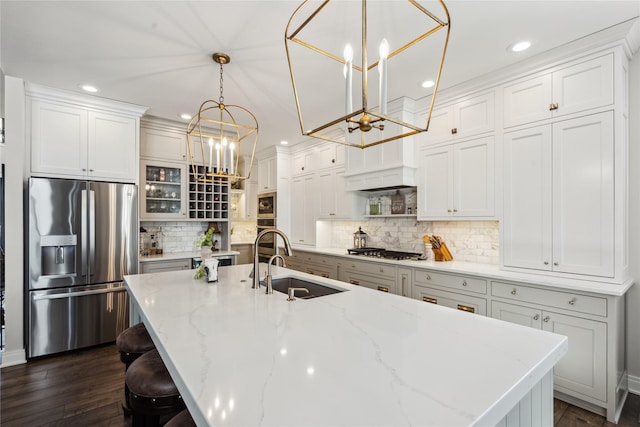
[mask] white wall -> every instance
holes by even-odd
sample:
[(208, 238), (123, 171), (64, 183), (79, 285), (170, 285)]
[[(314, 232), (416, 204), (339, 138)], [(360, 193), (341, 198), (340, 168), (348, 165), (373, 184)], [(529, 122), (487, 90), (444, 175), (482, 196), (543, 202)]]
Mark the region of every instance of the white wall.
[(5, 219), (6, 225), (5, 243), (6, 255), (5, 259), (6, 267), (5, 275), (6, 283), (5, 301), (6, 309), (6, 346), (2, 356), (2, 367), (25, 362), (25, 356), (23, 334), (23, 221), (22, 215), (25, 162), (25, 116), (24, 84), (20, 78), (5, 77), (5, 117), (6, 121), (5, 168)]
[(630, 390), (640, 395), (640, 50), (634, 56), (630, 64), (629, 85), (629, 116), (630, 120), (629, 139), (629, 193), (630, 243), (629, 262), (632, 277), (636, 278), (636, 283), (627, 294), (627, 329), (628, 333), (627, 350), (628, 370), (630, 378)]

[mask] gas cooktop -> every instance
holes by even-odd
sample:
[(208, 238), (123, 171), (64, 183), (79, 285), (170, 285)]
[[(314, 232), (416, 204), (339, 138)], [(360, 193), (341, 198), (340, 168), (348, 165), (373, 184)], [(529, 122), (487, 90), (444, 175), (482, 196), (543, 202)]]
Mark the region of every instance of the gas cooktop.
[(381, 248), (356, 248), (348, 249), (348, 254), (358, 255), (388, 259), (401, 260), (419, 260), (422, 254), (418, 253), (397, 251), (388, 250)]

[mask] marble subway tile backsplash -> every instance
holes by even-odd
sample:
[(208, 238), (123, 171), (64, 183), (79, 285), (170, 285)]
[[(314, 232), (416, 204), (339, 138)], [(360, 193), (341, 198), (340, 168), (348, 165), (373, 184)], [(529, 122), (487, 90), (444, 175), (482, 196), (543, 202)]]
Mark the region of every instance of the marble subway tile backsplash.
[(193, 251), (198, 250), (195, 243), (203, 233), (207, 231), (208, 222), (177, 222), (155, 221), (142, 221), (140, 225), (146, 229), (148, 234), (157, 234), (160, 230), (162, 233), (162, 238), (163, 252), (168, 254), (175, 253)]
[(368, 246), (422, 253), (424, 246), (422, 236), (426, 234), (434, 234), (442, 236), (455, 260), (497, 265), (499, 261), (499, 229), (497, 221), (419, 221), (409, 218), (388, 218), (372, 219), (364, 221), (349, 221), (327, 222), (323, 225), (325, 232), (331, 233), (331, 246), (341, 248), (353, 248), (353, 234), (360, 226), (368, 236)]

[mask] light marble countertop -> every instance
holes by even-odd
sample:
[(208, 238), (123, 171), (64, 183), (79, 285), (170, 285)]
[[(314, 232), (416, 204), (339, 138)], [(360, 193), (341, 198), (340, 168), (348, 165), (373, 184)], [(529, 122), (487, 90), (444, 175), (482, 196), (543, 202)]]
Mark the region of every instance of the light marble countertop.
[(565, 278), (543, 274), (527, 273), (516, 271), (501, 270), (498, 265), (483, 264), (460, 261), (437, 262), (431, 257), (427, 260), (391, 260), (379, 258), (348, 254), (346, 249), (334, 248), (319, 248), (297, 245), (292, 245), (293, 251), (301, 251), (319, 254), (337, 256), (360, 261), (382, 263), (398, 266), (436, 270), (446, 273), (471, 275), (496, 280), (508, 280), (549, 287), (558, 287), (564, 290), (571, 290), (617, 296), (623, 296), (635, 282), (631, 277), (623, 283), (619, 284), (604, 282), (596, 278), (589, 280), (570, 278)]
[[(139, 256), (139, 262), (144, 262), (163, 261), (184, 259), (188, 259), (198, 257), (202, 257), (201, 251), (194, 251), (190, 252), (164, 253), (159, 255)], [(224, 256), (234, 255), (236, 256), (241, 253), (237, 251), (217, 251), (215, 252), (211, 252), (215, 257)]]
[(544, 376), (567, 351), (566, 337), (497, 320), (282, 268), (274, 267), (274, 277), (289, 275), (313, 280), (347, 291), (314, 299), (288, 302), (284, 294), (277, 292), (271, 295), (251, 289), (250, 264), (220, 268), (217, 284), (193, 279), (193, 271), (182, 271), (125, 276), (125, 280), (134, 308), (133, 314), (142, 318), (194, 418), (199, 425), (234, 426), (424, 425), (439, 426), (495, 425)]

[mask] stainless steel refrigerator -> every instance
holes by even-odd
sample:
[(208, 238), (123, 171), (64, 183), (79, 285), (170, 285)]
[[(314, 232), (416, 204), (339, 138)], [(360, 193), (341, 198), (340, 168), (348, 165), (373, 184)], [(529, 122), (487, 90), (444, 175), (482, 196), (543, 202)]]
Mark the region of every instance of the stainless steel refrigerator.
[(128, 298), (122, 281), (124, 275), (137, 273), (138, 263), (137, 237), (138, 221), (137, 186), (126, 184), (59, 179), (30, 178), (27, 203), (28, 262), (26, 266), (26, 312), (28, 343), (26, 355), (30, 358), (114, 341), (119, 333), (128, 326)]

